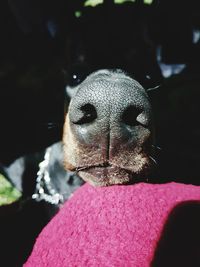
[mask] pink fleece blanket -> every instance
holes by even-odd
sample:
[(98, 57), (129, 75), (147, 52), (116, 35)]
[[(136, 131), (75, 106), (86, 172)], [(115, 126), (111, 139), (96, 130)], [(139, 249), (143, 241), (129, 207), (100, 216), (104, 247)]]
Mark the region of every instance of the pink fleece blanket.
[[(200, 187), (196, 186), (173, 183), (158, 185), (141, 183), (139, 184), (126, 186), (96, 187), (96, 188), (86, 184), (76, 191), (73, 196), (63, 207), (60, 211), (43, 230), (37, 239), (32, 253), (24, 267), (69, 267), (73, 266), (82, 267), (89, 266), (98, 267), (126, 267), (130, 266), (137, 267), (158, 266), (200, 266), (200, 265), (195, 265), (199, 259), (200, 252), (197, 238), (199, 225), (200, 206)], [(178, 257), (177, 255), (183, 259), (182, 263)]]

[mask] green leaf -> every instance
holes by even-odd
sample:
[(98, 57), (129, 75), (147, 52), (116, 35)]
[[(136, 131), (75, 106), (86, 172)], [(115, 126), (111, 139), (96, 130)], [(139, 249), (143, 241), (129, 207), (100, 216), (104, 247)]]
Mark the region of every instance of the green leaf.
[(122, 4), (126, 2), (135, 2), (135, 0), (114, 0), (114, 3), (117, 4)]
[(87, 0), (84, 4), (85, 7), (89, 6), (94, 7), (100, 4), (103, 4), (103, 0)]
[(21, 197), (21, 192), (20, 192), (14, 187), (12, 185), (1, 173), (0, 176), (0, 206), (3, 205), (11, 204), (11, 203), (16, 201), (17, 200)]
[(76, 12), (75, 10), (75, 17), (77, 18), (81, 17), (82, 13), (82, 12), (77, 10)]
[(144, 0), (144, 4), (146, 4), (151, 5), (153, 2), (153, 0)]

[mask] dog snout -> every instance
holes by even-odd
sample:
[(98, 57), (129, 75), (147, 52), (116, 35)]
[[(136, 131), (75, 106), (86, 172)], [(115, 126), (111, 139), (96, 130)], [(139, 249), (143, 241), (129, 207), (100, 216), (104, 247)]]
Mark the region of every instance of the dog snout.
[[(119, 170), (126, 170), (132, 172), (139, 172), (144, 166), (148, 164), (146, 154), (147, 147), (152, 137), (152, 119), (151, 108), (147, 93), (139, 83), (120, 71), (101, 70), (90, 75), (85, 81), (80, 84), (76, 94), (71, 100), (64, 128), (65, 163), (68, 169), (89, 168), (93, 168), (100, 167), (100, 169), (95, 169), (95, 175), (90, 172), (89, 179), (85, 176), (84, 172), (82, 176), (86, 180), (99, 177), (104, 180), (101, 184), (110, 184), (121, 183), (119, 176), (121, 175)], [(128, 182), (130, 176), (123, 173), (123, 175)], [(115, 170), (108, 170), (108, 167)], [(102, 175), (100, 170), (104, 170)], [(110, 181), (107, 180), (109, 176)]]
[(77, 139), (80, 143), (91, 144), (105, 138), (113, 138), (123, 140), (129, 137), (133, 139), (135, 130), (140, 126), (148, 128), (151, 123), (151, 110), (146, 93), (142, 87), (138, 84), (133, 84), (133, 80), (129, 79), (125, 76), (119, 77), (112, 75), (115, 77), (105, 75), (103, 82), (100, 74), (92, 79), (89, 79), (82, 84), (75, 97), (72, 99), (69, 110), (69, 118), (73, 132)]

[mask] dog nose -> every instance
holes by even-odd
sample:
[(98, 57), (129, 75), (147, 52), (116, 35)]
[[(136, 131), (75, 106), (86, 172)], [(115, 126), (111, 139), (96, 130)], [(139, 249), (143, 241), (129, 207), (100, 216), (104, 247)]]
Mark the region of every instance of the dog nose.
[[(131, 127), (139, 125), (147, 126), (149, 123), (148, 118), (144, 116), (142, 108), (135, 106), (135, 104), (124, 103), (119, 107), (120, 111), (118, 114), (114, 113), (114, 108), (112, 113), (111, 107), (111, 99), (107, 100), (100, 108), (99, 105), (95, 103), (95, 104), (91, 103), (88, 101), (79, 106), (79, 105), (70, 112), (70, 118), (72, 123), (76, 125), (77, 130), (83, 134), (83, 129), (91, 128), (91, 126), (96, 128), (96, 133), (101, 132), (101, 127), (95, 127), (95, 123), (98, 126), (98, 122), (99, 118), (102, 118), (104, 127), (106, 126), (108, 122), (112, 120), (115, 116), (115, 124), (119, 126), (121, 124), (124, 128), (129, 126)], [(111, 110), (108, 116), (105, 115), (106, 110)], [(85, 131), (87, 135), (90, 132)], [(84, 96), (87, 97), (87, 94)]]
[(140, 84), (120, 71), (116, 72), (107, 71), (103, 70), (91, 75), (80, 85), (75, 96), (71, 101), (69, 108), (69, 118), (72, 132), (78, 142), (89, 145), (94, 145), (106, 142), (112, 146), (112, 140), (117, 140), (121, 143), (126, 142), (130, 142), (130, 140), (138, 138), (138, 130), (140, 127), (147, 128), (151, 125), (151, 109), (146, 91), (143, 88)]
[(75, 108), (78, 109), (73, 111), (75, 112), (71, 112), (71, 118), (74, 124), (86, 126), (86, 127), (91, 123), (95, 122), (95, 121), (97, 118), (97, 108), (92, 104), (88, 102), (90, 101), (86, 101), (86, 103), (84, 103), (78, 107)]

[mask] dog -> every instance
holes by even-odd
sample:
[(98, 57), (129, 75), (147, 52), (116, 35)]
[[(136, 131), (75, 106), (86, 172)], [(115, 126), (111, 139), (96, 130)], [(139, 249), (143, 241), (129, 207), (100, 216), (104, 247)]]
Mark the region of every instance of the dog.
[[(66, 53), (64, 59), (66, 67), (64, 73), (66, 86), (65, 91), (65, 116), (63, 139), (64, 147), (60, 142), (49, 147), (45, 152), (41, 152), (18, 159), (8, 167), (4, 169), (6, 174), (19, 190), (23, 192), (25, 197), (32, 197), (37, 200), (44, 200), (54, 205), (59, 205), (69, 198), (76, 188), (83, 184), (82, 179), (98, 186), (136, 182), (147, 179), (147, 173), (155, 163), (154, 156), (154, 131), (151, 107), (146, 89), (158, 85), (162, 80), (161, 72), (156, 61), (155, 50), (148, 34), (146, 21), (138, 19), (137, 13), (134, 9), (134, 5), (125, 5), (120, 7), (116, 5), (112, 10), (113, 12), (107, 16), (107, 7), (101, 6), (92, 10), (86, 8), (82, 16), (74, 21), (67, 32), (66, 45)], [(90, 88), (90, 84), (96, 85), (96, 93)], [(123, 16), (123, 21), (118, 21), (117, 16)], [(127, 25), (132, 25), (132, 31), (128, 30)], [(91, 98), (97, 94), (97, 98)], [(131, 15), (133, 11), (136, 16)], [(125, 105), (122, 109), (121, 105)]]
[[(80, 186), (86, 181), (95, 186), (106, 186), (116, 184), (127, 184), (145, 181), (148, 179), (148, 174), (154, 164), (154, 152), (155, 142), (152, 110), (147, 91), (135, 80), (123, 71), (119, 69), (113, 70), (105, 69), (96, 71), (91, 74), (82, 82), (74, 88), (69, 107), (65, 115), (65, 120), (63, 130), (63, 142), (56, 143), (46, 149), (43, 161), (40, 153), (18, 159), (8, 167), (4, 169), (8, 177), (13, 177), (12, 181), (21, 192), (30, 178), (25, 176), (30, 173), (28, 169), (33, 169), (33, 162), (37, 175), (32, 191), (36, 187), (32, 197), (37, 200), (43, 200), (54, 205), (59, 205), (69, 198), (76, 188)], [(24, 194), (28, 195), (25, 189)]]
[[(148, 174), (156, 163), (154, 159), (155, 141), (153, 114), (147, 89), (154, 87), (162, 82), (162, 76), (156, 60), (155, 49), (147, 34), (146, 27), (138, 18), (137, 13), (128, 5), (114, 7), (111, 12), (105, 11), (103, 5), (91, 11), (86, 9), (83, 13), (67, 30), (65, 41), (66, 51), (62, 59), (64, 63), (62, 67), (65, 81), (65, 86), (63, 140), (49, 146), (43, 151), (26, 155), (15, 160), (8, 166), (3, 167), (4, 174), (22, 193), (23, 197), (20, 201), (20, 211), (10, 221), (10, 217), (6, 219), (7, 231), (2, 226), (3, 232), (8, 233), (15, 226), (15, 230), (12, 236), (13, 248), (11, 249), (7, 234), (2, 239), (3, 247), (1, 251), (10, 251), (13, 267), (19, 260), (23, 262), (31, 250), (36, 237), (43, 227), (80, 186), (86, 181), (95, 186), (111, 186), (115, 184), (131, 184), (144, 181), (150, 178)], [(20, 247), (20, 251), (16, 251), (16, 247)], [(6, 256), (5, 263), (9, 262)], [(122, 15), (124, 20), (119, 19)], [(23, 234), (26, 228), (26, 235)]]
[(76, 88), (76, 92), (72, 98), (65, 118), (63, 138), (64, 150), (64, 165), (67, 170), (74, 171), (84, 180), (96, 186), (104, 186), (116, 184), (132, 183), (139, 181), (139, 177), (144, 175), (144, 172), (150, 167), (152, 148), (154, 144), (153, 132), (152, 113), (147, 93), (141, 85), (130, 77), (120, 70), (99, 70), (90, 75)]

